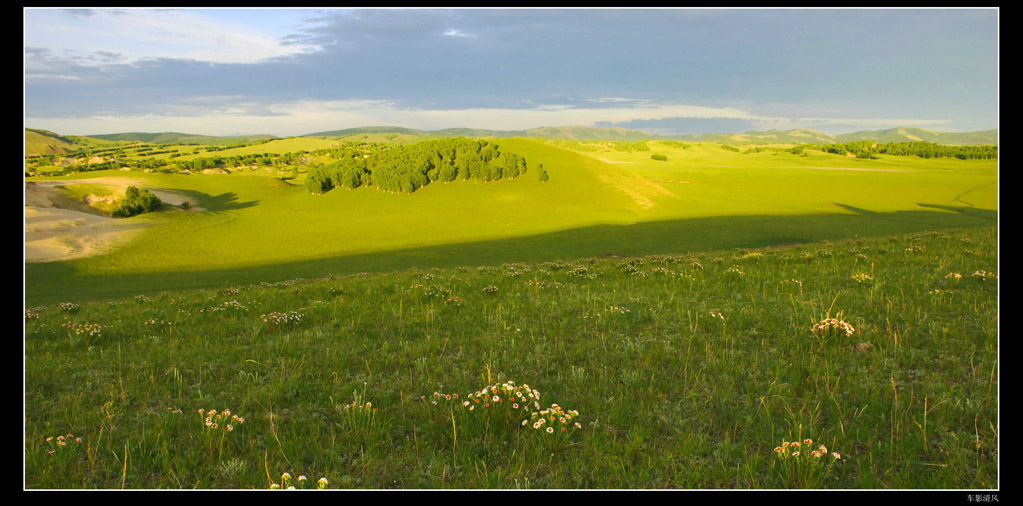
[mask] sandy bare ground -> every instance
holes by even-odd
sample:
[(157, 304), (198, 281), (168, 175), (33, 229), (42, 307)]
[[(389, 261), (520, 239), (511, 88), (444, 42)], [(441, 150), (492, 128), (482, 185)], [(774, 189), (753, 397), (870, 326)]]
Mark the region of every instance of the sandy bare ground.
[[(109, 218), (95, 214), (64, 208), (68, 206), (67, 198), (60, 194), (56, 187), (75, 183), (112, 185), (122, 189), (130, 185), (142, 186), (139, 181), (129, 178), (106, 177), (80, 180), (45, 181), (27, 182), (25, 188), (24, 244), (26, 262), (43, 262), (72, 259), (105, 253), (137, 233), (144, 225), (131, 220)], [(174, 206), (190, 199), (169, 190), (149, 189), (164, 202)]]
[(598, 158), (600, 161), (611, 164), (633, 164), (636, 162), (624, 161), (616, 161), (603, 158)]

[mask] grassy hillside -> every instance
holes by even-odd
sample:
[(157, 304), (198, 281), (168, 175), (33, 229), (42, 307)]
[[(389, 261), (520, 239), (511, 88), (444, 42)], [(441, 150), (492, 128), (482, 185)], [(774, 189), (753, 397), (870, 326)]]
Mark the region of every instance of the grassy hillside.
[(998, 139), (996, 129), (973, 132), (937, 132), (911, 127), (894, 128), (886, 130), (864, 131), (835, 135), (831, 135), (811, 129), (752, 131), (741, 133), (708, 133), (677, 135), (655, 135), (640, 131), (621, 128), (572, 126), (560, 127), (544, 127), (515, 131), (457, 128), (429, 131), (401, 127), (377, 126), (344, 129), (307, 134), (303, 137), (338, 137), (374, 134), (380, 135), (385, 134), (399, 134), (408, 138), (445, 137), (461, 136), (506, 138), (515, 137), (588, 141), (609, 141), (674, 140), (706, 142), (733, 145), (799, 144), (806, 143), (819, 144), (842, 143), (863, 140), (872, 140), (879, 143), (921, 141), (952, 145), (975, 144), (996, 144)]
[(46, 130), (25, 128), (25, 156), (37, 155), (62, 154), (90, 148), (105, 147), (116, 143), (107, 140), (76, 136), (65, 136)]
[(879, 143), (921, 141), (942, 144), (996, 144), (998, 140), (998, 134), (996, 129), (973, 132), (938, 132), (912, 127), (903, 127), (884, 130), (862, 131), (835, 136), (835, 142), (848, 142), (860, 140), (871, 140)]
[[(313, 195), (296, 183), (245, 173), (197, 176), (115, 172), (87, 173), (89, 177), (131, 175), (143, 187), (178, 191), (207, 212), (164, 212), (130, 219), (151, 225), (110, 255), (62, 262), (26, 265), (26, 298), (30, 304), (54, 302), (56, 296), (74, 300), (151, 293), (173, 287), (225, 286), (234, 283), (433, 266), (483, 265), (521, 260), (542, 261), (608, 254), (674, 253), (846, 238), (995, 224), (997, 219), (997, 161), (926, 160), (914, 157), (883, 156), (876, 160), (862, 160), (816, 152), (803, 156), (774, 152), (745, 153), (729, 151), (716, 144), (696, 144), (686, 149), (652, 141), (650, 152), (575, 152), (525, 138), (499, 140), (499, 148), (524, 156), (532, 171), (513, 179), (484, 183), (464, 182), (430, 185), (412, 194), (390, 194), (368, 186)], [(544, 183), (537, 182), (535, 170), (541, 163), (551, 179)], [(650, 159), (652, 151), (666, 155), (667, 162)]]
[[(29, 488), (265, 488), (284, 486), (342, 488), (383, 488), (992, 489), (999, 487), (999, 403), (997, 230), (989, 226), (962, 230), (722, 252), (524, 263), (230, 285), (214, 289), (134, 295), (107, 302), (28, 306), (25, 321), (25, 487)], [(849, 333), (823, 330), (828, 317), (841, 321)], [(566, 413), (555, 416), (540, 415), (555, 403)], [(789, 442), (801, 442), (801, 458), (793, 457)], [(706, 226), (703, 235), (729, 232)], [(244, 255), (248, 244), (237, 244), (234, 253)], [(827, 453), (812, 457), (822, 443)]]
[(507, 138), (511, 137), (544, 138), (575, 140), (609, 140), (632, 141), (658, 137), (644, 132), (619, 128), (589, 127), (577, 126), (555, 127), (543, 127), (517, 131), (495, 130), (463, 128), (452, 128), (433, 131), (427, 131), (409, 128), (387, 126), (363, 127), (312, 133), (304, 137), (340, 137), (367, 134), (399, 134), (416, 137), (484, 137)]
[(275, 138), (274, 136), (268, 135), (224, 136), (210, 136), (172, 132), (151, 133), (137, 132), (128, 132), (124, 133), (88, 135), (88, 137), (104, 140), (142, 142), (160, 144), (195, 144), (228, 145)]

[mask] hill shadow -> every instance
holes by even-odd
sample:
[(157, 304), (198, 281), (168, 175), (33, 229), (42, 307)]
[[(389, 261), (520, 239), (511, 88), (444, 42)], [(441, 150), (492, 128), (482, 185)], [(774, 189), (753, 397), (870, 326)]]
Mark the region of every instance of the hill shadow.
[(998, 212), (993, 210), (981, 209), (975, 207), (965, 206), (953, 206), (919, 203), (917, 205), (925, 208), (938, 209), (965, 214), (971, 216), (996, 222), (998, 218)]
[(216, 196), (193, 190), (173, 189), (175, 190), (169, 190), (189, 197), (196, 203), (195, 205), (202, 208), (207, 212), (215, 214), (225, 211), (248, 208), (259, 204), (257, 200), (242, 202), (238, 200), (238, 195), (233, 192), (227, 192)]
[[(387, 272), (418, 268), (494, 265), (515, 262), (539, 262), (605, 256), (634, 256), (656, 254), (673, 254), (876, 237), (936, 230), (992, 226), (996, 211), (950, 209), (935, 205), (921, 205), (935, 210), (910, 210), (891, 212), (863, 212), (781, 216), (758, 215), (698, 218), (645, 222), (628, 225), (597, 225), (522, 237), (370, 252), (238, 268), (195, 270), (178, 269), (173, 271), (92, 275), (77, 273), (73, 262), (32, 263), (25, 266), (25, 300), (29, 305), (77, 300), (121, 298), (170, 290), (209, 287), (215, 288), (302, 278), (306, 279), (366, 272)], [(839, 205), (845, 209), (856, 210), (853, 206)]]

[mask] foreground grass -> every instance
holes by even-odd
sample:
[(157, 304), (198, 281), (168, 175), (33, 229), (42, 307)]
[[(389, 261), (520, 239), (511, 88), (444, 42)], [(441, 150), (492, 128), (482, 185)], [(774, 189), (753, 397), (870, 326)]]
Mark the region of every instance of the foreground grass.
[[(998, 402), (997, 229), (971, 229), (728, 252), (509, 264), (256, 284), (228, 289), (166, 293), (111, 302), (28, 307), (25, 324), (25, 485), (29, 488), (267, 488), (284, 473), (328, 480), (329, 488), (994, 488), (998, 486)], [(462, 404), (467, 394), (508, 379), (540, 391), (542, 409), (553, 403), (578, 412), (579, 429), (570, 435), (535, 430), (503, 405), (469, 411)], [(774, 447), (807, 437), (843, 455), (829, 467), (790, 467), (775, 455)], [(853, 336), (820, 338), (810, 328), (829, 316), (853, 325)], [(223, 419), (215, 431), (203, 423), (210, 408), (245, 420)], [(59, 445), (46, 437), (70, 435), (83, 441)]]

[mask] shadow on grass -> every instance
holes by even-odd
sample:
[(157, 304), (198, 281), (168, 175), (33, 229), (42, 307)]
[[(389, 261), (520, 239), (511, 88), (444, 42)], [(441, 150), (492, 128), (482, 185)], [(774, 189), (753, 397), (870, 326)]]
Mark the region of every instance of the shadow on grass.
[(371, 272), (384, 272), (418, 268), (493, 265), (512, 262), (538, 262), (602, 256), (631, 256), (655, 254), (672, 254), (873, 237), (946, 229), (991, 226), (997, 217), (997, 211), (920, 204), (928, 210), (873, 212), (837, 204), (852, 213), (781, 216), (736, 216), (686, 219), (638, 223), (630, 225), (598, 225), (524, 237), (392, 250), (240, 268), (94, 275), (76, 273), (75, 261), (25, 264), (27, 305), (95, 299), (125, 298), (169, 290), (206, 287), (219, 288), (255, 283)]
[(225, 211), (248, 208), (257, 205), (258, 201), (239, 202), (237, 193), (232, 192), (228, 192), (215, 196), (193, 190), (175, 189), (170, 191), (188, 196), (196, 203), (195, 205), (202, 208), (207, 212), (215, 214)]

